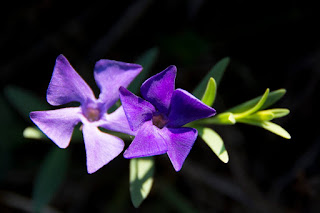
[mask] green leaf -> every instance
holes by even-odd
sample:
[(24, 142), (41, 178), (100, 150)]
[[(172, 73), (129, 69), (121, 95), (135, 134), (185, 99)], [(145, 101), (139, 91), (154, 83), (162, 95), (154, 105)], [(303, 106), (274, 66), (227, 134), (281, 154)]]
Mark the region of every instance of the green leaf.
[(47, 104), (34, 94), (31, 92), (21, 88), (13, 86), (7, 86), (4, 91), (7, 98), (16, 110), (25, 118), (29, 120), (29, 113), (32, 111), (42, 110), (46, 108), (48, 108), (48, 104)]
[(194, 63), (198, 58), (206, 54), (210, 49), (210, 43), (197, 33), (194, 31), (188, 30), (166, 36), (162, 36), (160, 43), (162, 51), (167, 57), (171, 58), (175, 61), (177, 61), (183, 64), (190, 65)]
[(228, 152), (226, 151), (223, 140), (222, 139), (215, 131), (209, 128), (205, 127), (197, 127), (199, 134), (204, 141), (212, 150), (219, 158), (222, 162), (227, 163), (229, 160)]
[(227, 67), (230, 61), (230, 58), (228, 57), (222, 59), (218, 62), (213, 67), (202, 80), (194, 90), (192, 93), (194, 96), (200, 99), (206, 88), (207, 82), (209, 81), (210, 77), (213, 77), (215, 79), (216, 83), (217, 87), (218, 86)]
[(288, 109), (280, 108), (277, 108), (273, 109), (269, 109), (268, 112), (269, 110), (272, 114), (273, 112), (274, 118), (278, 118), (283, 117), (289, 114), (290, 112), (290, 110)]
[(140, 87), (143, 82), (147, 79), (147, 77), (151, 70), (152, 66), (155, 62), (158, 56), (159, 52), (158, 48), (155, 47), (150, 49), (137, 59), (136, 63), (141, 65), (143, 68), (142, 72), (137, 76), (129, 86), (128, 89), (132, 92), (136, 94), (140, 91)]
[(260, 121), (269, 121), (273, 119), (274, 119), (274, 114), (271, 112), (267, 110), (263, 110), (265, 111), (260, 111), (246, 117), (248, 119)]
[(135, 158), (130, 160), (130, 191), (131, 199), (133, 204), (136, 208), (140, 206), (140, 205), (143, 201), (148, 195), (151, 189), (153, 183), (154, 165), (154, 159), (151, 157), (147, 157), (143, 158)]
[(37, 127), (28, 127), (24, 129), (23, 134), (24, 137), (30, 139), (48, 139), (46, 135), (41, 132)]
[(260, 121), (243, 118), (241, 119), (239, 119), (238, 122), (244, 123), (261, 127), (267, 130), (284, 138), (289, 139), (291, 138), (290, 134), (287, 131), (277, 124), (273, 123), (269, 121)]
[(236, 123), (236, 121), (234, 117), (233, 113), (227, 112), (223, 112), (225, 113), (221, 113), (213, 117), (205, 119), (202, 119), (198, 121), (195, 122), (198, 124), (202, 124), (200, 125), (209, 124), (228, 125), (232, 125)]
[(277, 109), (271, 109), (259, 111), (251, 115), (246, 117), (247, 118), (252, 120), (269, 121), (273, 119), (283, 117), (289, 114), (290, 111), (287, 109), (275, 108)]
[(209, 106), (212, 106), (214, 102), (216, 94), (216, 84), (215, 80), (211, 77), (208, 82), (208, 83), (206, 87), (206, 89), (201, 100), (204, 103)]
[(194, 213), (198, 212), (192, 205), (192, 204), (185, 196), (185, 195), (176, 190), (175, 186), (165, 182), (161, 182), (160, 191), (162, 198), (162, 200), (167, 202), (169, 204), (170, 208), (173, 211), (168, 211), (171, 212), (190, 213)]
[[(232, 108), (226, 111), (236, 113), (241, 113), (248, 110), (253, 107), (261, 100), (262, 96), (260, 96), (245, 102)], [(283, 97), (283, 96), (286, 92), (286, 90), (284, 89), (280, 89), (275, 91), (269, 93), (269, 94), (266, 100), (260, 109), (262, 110), (267, 108)]]
[[(45, 140), (50, 140), (38, 127), (34, 126), (32, 127), (26, 127), (23, 131), (23, 137), (28, 139)], [(72, 136), (72, 141), (83, 141), (83, 137), (82, 132), (80, 129), (82, 124), (79, 124), (75, 126)], [(127, 139), (126, 136), (128, 137), (128, 135), (119, 133), (117, 132), (107, 131), (104, 129), (100, 129), (103, 131), (120, 137), (120, 135), (123, 139)], [(129, 139), (131, 139), (130, 137)]]
[(23, 131), (24, 125), (21, 119), (8, 103), (3, 97), (0, 93), (0, 120), (1, 118), (0, 127), (0, 133), (1, 137), (0, 148), (1, 149), (5, 146), (10, 149), (21, 145), (21, 139), (23, 139), (21, 134), (19, 134)]
[(242, 118), (254, 113), (260, 109), (261, 109), (261, 108), (267, 99), (267, 98), (269, 94), (269, 89), (266, 89), (266, 90), (262, 97), (261, 98), (253, 107), (241, 112), (242, 113), (233, 113), (235, 114), (234, 116), (236, 120), (240, 118)]
[(66, 175), (69, 156), (69, 153), (65, 150), (58, 148), (54, 147), (48, 154), (45, 159), (35, 180), (33, 191), (33, 204), (34, 212), (40, 212), (50, 201), (61, 185)]

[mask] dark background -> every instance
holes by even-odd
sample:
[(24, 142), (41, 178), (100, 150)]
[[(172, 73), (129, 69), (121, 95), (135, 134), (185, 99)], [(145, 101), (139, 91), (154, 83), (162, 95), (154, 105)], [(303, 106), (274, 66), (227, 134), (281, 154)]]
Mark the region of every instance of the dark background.
[[(0, 212), (20, 212), (32, 202), (32, 187), (41, 163), (54, 143), (22, 139), (22, 129), (32, 124), (19, 116), (4, 94), (6, 87), (14, 85), (34, 93), (44, 100), (56, 57), (63, 53), (83, 78), (97, 91), (92, 73), (95, 62), (102, 58), (133, 62), (146, 51), (154, 47), (158, 48), (159, 54), (152, 70), (152, 75), (173, 64), (178, 68), (176, 86), (191, 91), (206, 73), (217, 61), (228, 56), (231, 60), (218, 91), (218, 98), (214, 106), (219, 112), (262, 94), (266, 88), (274, 89), (287, 88), (287, 94), (274, 107), (290, 108), (291, 114), (275, 121), (286, 129), (293, 137), (289, 141), (257, 127), (238, 124), (234, 126), (217, 126), (213, 127), (223, 138), (230, 157), (229, 164), (223, 164), (199, 138), (196, 142), (181, 171), (176, 173), (165, 155), (156, 157), (156, 170), (153, 188), (149, 196), (137, 210), (132, 206), (129, 195), (128, 173), (129, 161), (119, 157), (92, 175), (86, 174), (84, 143), (71, 143), (67, 150), (71, 152), (71, 162), (63, 185), (49, 204), (55, 211), (66, 212), (183, 212), (194, 210), (198, 212), (320, 212), (320, 141), (317, 109), (319, 105), (320, 35), (319, 30), (319, 7), (309, 1), (267, 2), (190, 0), (186, 1), (155, 0), (87, 2), (68, 5), (63, 1), (42, 0), (23, 5), (30, 8), (0, 8), (0, 15), (0, 93), (2, 104), (7, 106), (14, 115), (19, 138), (11, 142), (4, 133), (0, 142), (15, 144), (8, 154), (2, 145), (1, 157), (2, 165), (0, 179)], [(7, 122), (0, 119), (1, 129), (10, 132)], [(5, 199), (13, 194), (14, 205)], [(27, 203), (19, 202), (20, 198)]]

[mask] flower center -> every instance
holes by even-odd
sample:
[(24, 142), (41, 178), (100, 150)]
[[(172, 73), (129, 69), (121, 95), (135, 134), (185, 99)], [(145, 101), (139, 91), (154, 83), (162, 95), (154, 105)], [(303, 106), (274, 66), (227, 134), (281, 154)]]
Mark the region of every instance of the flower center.
[(89, 108), (91, 107), (87, 108), (85, 112), (85, 116), (88, 120), (88, 121), (92, 122), (97, 121), (100, 119), (100, 110), (96, 108)]
[(162, 114), (155, 114), (154, 116), (153, 114), (152, 121), (153, 125), (157, 126), (160, 130), (161, 129), (168, 123), (168, 120), (166, 116)]

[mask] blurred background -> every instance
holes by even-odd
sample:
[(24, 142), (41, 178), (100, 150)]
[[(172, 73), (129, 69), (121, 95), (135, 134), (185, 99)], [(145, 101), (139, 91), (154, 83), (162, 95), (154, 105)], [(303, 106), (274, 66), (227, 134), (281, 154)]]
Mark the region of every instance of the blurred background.
[[(93, 68), (96, 61), (104, 58), (134, 63), (150, 49), (156, 54), (156, 60), (148, 77), (173, 64), (179, 68), (175, 87), (185, 89), (191, 92), (215, 63), (225, 57), (230, 57), (230, 63), (218, 89), (218, 96), (214, 108), (220, 112), (262, 94), (267, 87), (273, 90), (285, 88), (288, 93), (272, 107), (290, 108), (291, 114), (275, 121), (286, 129), (293, 137), (289, 141), (257, 127), (240, 124), (233, 126), (213, 126), (223, 139), (230, 158), (229, 164), (222, 163), (201, 139), (197, 140), (181, 171), (176, 173), (166, 155), (156, 157), (156, 167), (153, 187), (148, 197), (137, 210), (132, 205), (129, 192), (129, 161), (120, 156), (94, 174), (87, 174), (86, 169), (84, 145), (82, 141), (72, 141), (60, 163), (67, 168), (65, 174), (55, 173), (50, 175), (61, 179), (61, 184), (42, 212), (219, 212), (223, 213), (254, 212), (320, 212), (320, 141), (317, 109), (319, 105), (320, 51), (319, 8), (310, 1), (272, 2), (256, 2), (193, 0), (172, 0), (101, 1), (78, 2), (68, 5), (64, 1), (39, 0), (21, 4), (30, 8), (1, 8), (0, 51), (0, 200), (0, 212), (31, 212), (33, 203), (33, 186), (43, 163), (51, 150), (57, 147), (50, 140), (34, 140), (22, 138), (23, 129), (34, 124), (23, 114), (24, 104), (31, 106), (20, 98), (20, 110), (12, 101), (13, 94), (8, 92), (8, 88), (19, 88), (45, 102), (46, 90), (51, 77), (56, 57), (63, 53), (78, 72), (98, 94), (98, 90), (93, 78)], [(49, 104), (45, 104), (43, 110), (50, 109)]]

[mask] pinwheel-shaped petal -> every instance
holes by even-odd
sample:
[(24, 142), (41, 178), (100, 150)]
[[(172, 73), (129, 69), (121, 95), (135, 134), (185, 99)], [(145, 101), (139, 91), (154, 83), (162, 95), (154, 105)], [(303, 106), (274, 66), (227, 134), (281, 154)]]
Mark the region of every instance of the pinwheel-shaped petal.
[(120, 99), (130, 126), (133, 131), (137, 131), (136, 136), (128, 148), (124, 153), (124, 158), (133, 158), (157, 155), (167, 153), (176, 171), (180, 170), (197, 137), (197, 130), (193, 128), (183, 127), (183, 125), (195, 120), (209, 117), (215, 115), (215, 110), (206, 105), (186, 91), (181, 89), (175, 89), (176, 66), (169, 66), (168, 68), (145, 81), (141, 87), (141, 93), (145, 100), (136, 96), (123, 87), (120, 87)]
[(61, 148), (65, 148), (69, 145), (73, 130), (77, 123), (82, 122), (83, 126), (84, 143), (85, 143), (87, 158), (87, 167), (88, 173), (93, 173), (116, 157), (122, 152), (124, 145), (123, 140), (112, 135), (101, 132), (98, 127), (129, 134), (135, 134), (130, 128), (122, 107), (118, 108), (115, 112), (107, 115), (107, 111), (119, 98), (119, 86), (127, 87), (134, 78), (141, 72), (142, 68), (140, 65), (127, 63), (104, 59), (97, 62), (94, 71), (94, 77), (101, 91), (98, 99), (96, 99), (91, 89), (87, 84), (74, 69), (62, 54), (57, 57), (52, 77), (47, 92), (47, 102), (55, 106), (65, 104), (71, 102), (80, 102), (80, 107), (65, 108), (47, 111), (37, 111), (29, 113), (31, 120), (54, 142)]

